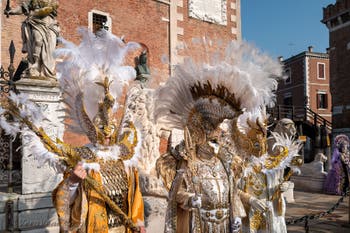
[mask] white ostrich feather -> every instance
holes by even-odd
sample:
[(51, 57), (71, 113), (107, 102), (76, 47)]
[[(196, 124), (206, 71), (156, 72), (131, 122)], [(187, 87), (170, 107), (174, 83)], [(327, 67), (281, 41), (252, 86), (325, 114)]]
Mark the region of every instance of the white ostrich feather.
[(48, 120), (44, 115), (41, 109), (37, 104), (30, 100), (28, 95), (23, 93), (17, 94), (13, 92), (10, 92), (9, 99), (13, 101), (19, 109), (20, 115), (22, 118), (26, 118), (30, 120), (33, 124), (37, 125), (37, 126), (41, 124), (43, 120)]
[(39, 138), (32, 132), (27, 130), (26, 129), (23, 133), (23, 138), (25, 138), (26, 144), (30, 149), (31, 153), (34, 158), (38, 163), (38, 166), (41, 167), (47, 164), (57, 172), (62, 173), (66, 168), (65, 166), (55, 153), (50, 152), (43, 144)]
[[(102, 82), (106, 76), (111, 81), (110, 92), (116, 100), (122, 93), (123, 86), (136, 77), (136, 70), (132, 67), (122, 65), (127, 52), (140, 46), (135, 42), (124, 43), (121, 39), (106, 31), (101, 31), (97, 36), (85, 28), (80, 28), (78, 32), (82, 38), (81, 42), (78, 46), (61, 38), (64, 47), (56, 50), (54, 55), (58, 60), (56, 68), (58, 75), (57, 77), (64, 92), (63, 98), (65, 103), (69, 106), (69, 115), (73, 121), (73, 125), (72, 129), (76, 130), (80, 128), (77, 133), (81, 133), (85, 131), (81, 126), (79, 115), (75, 113), (78, 106), (75, 106), (76, 99), (80, 94), (84, 94), (83, 103), (87, 114), (91, 121), (92, 121), (98, 110), (98, 102), (104, 97), (104, 89), (94, 82)], [(117, 112), (118, 105), (116, 101), (113, 109)]]
[(9, 135), (14, 139), (16, 138), (17, 134), (21, 132), (21, 127), (19, 123), (17, 122), (8, 122), (8, 120), (2, 115), (0, 115), (0, 128), (4, 130), (5, 134)]
[[(288, 135), (284, 134), (280, 134), (276, 132), (271, 132), (272, 135), (276, 141), (274, 145), (273, 146), (272, 151), (276, 146), (280, 146), (285, 148), (288, 149), (288, 153), (287, 157), (283, 159), (275, 169), (284, 169), (288, 167), (292, 168), (295, 172), (299, 172), (299, 168), (291, 163), (294, 157), (298, 156), (300, 154), (298, 154), (300, 150), (302, 147), (302, 142), (298, 140), (293, 139), (293, 137), (289, 137)], [(270, 155), (266, 154), (260, 158), (264, 162)]]
[(223, 86), (227, 88), (230, 93), (235, 95), (236, 100), (240, 103), (240, 109), (247, 111), (251, 111), (267, 106), (272, 106), (275, 100), (275, 96), (274, 92), (277, 87), (277, 78), (282, 76), (282, 67), (279, 62), (274, 60), (251, 45), (234, 41), (228, 44), (222, 57), (219, 52), (209, 53), (211, 42), (204, 43), (205, 54), (201, 56), (204, 60), (186, 57), (183, 63), (175, 66), (174, 77), (170, 78), (165, 85), (158, 90), (158, 95), (155, 113), (156, 118), (161, 119), (171, 127), (178, 128), (182, 128), (186, 122), (189, 111), (194, 105), (194, 101), (190, 92), (190, 88), (197, 83), (204, 84), (208, 82), (215, 88), (219, 86)]
[(83, 166), (84, 169), (89, 170), (100, 171), (100, 165), (97, 163), (86, 163), (84, 162), (82, 166)]
[(4, 114), (6, 111), (7, 110), (3, 109), (0, 105), (0, 116)]
[(86, 145), (97, 157), (106, 161), (109, 160), (116, 160), (120, 159), (120, 149), (118, 145), (109, 146), (105, 146), (92, 144), (87, 144), (89, 145)]

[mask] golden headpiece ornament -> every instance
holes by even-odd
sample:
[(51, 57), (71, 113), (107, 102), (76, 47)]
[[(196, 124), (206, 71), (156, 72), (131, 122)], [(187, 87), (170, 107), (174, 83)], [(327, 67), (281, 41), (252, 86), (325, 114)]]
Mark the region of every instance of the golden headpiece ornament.
[(96, 84), (101, 86), (104, 90), (104, 96), (103, 101), (102, 101), (98, 103), (98, 111), (96, 115), (93, 120), (93, 123), (95, 127), (97, 136), (97, 139), (102, 145), (105, 138), (109, 138), (111, 140), (110, 144), (115, 144), (116, 140), (117, 131), (116, 128), (116, 122), (113, 115), (113, 108), (115, 101), (114, 97), (110, 94), (109, 89), (110, 85), (112, 81), (109, 81), (108, 77), (105, 77), (104, 82), (96, 82)]
[[(125, 139), (132, 133), (136, 138), (136, 131), (132, 123), (127, 123), (125, 126), (132, 130), (127, 133), (118, 132), (115, 116), (118, 108), (118, 103), (116, 100), (121, 96), (124, 85), (130, 80), (135, 79), (136, 73), (133, 67), (122, 65), (126, 53), (132, 49), (139, 48), (138, 44), (133, 42), (125, 43), (119, 38), (106, 31), (102, 30), (96, 35), (86, 29), (79, 29), (83, 41), (77, 46), (68, 41), (62, 40), (65, 47), (58, 49), (55, 54), (60, 60), (57, 65), (58, 79), (60, 83), (64, 88), (63, 98), (68, 108), (69, 128), (73, 132), (86, 135), (92, 143), (113, 145), (119, 144), (123, 141), (123, 147), (132, 147), (134, 141), (129, 142)], [(119, 134), (122, 134), (121, 138), (117, 138)]]
[(259, 157), (267, 152), (267, 118), (264, 110), (262, 109), (258, 111), (246, 112), (240, 116), (234, 124), (233, 129), (233, 136), (235, 141), (238, 142), (240, 147), (242, 151), (240, 152), (243, 157), (254, 155), (253, 156)]

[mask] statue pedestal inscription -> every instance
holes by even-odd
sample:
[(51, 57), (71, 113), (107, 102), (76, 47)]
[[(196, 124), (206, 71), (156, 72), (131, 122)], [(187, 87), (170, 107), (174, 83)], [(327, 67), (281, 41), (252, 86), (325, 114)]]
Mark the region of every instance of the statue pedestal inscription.
[[(10, 199), (13, 204), (13, 214), (11, 214), (13, 221), (13, 226), (16, 232), (26, 232), (30, 233), (43, 232), (59, 232), (57, 215), (52, 203), (51, 192), (62, 179), (62, 175), (58, 175), (52, 168), (47, 165), (41, 166), (32, 154), (31, 149), (28, 145), (28, 139), (22, 134), (22, 194), (6, 193), (0, 193), (0, 232), (6, 230), (6, 211), (10, 208), (6, 207)], [(17, 88), (20, 92), (28, 95), (31, 100), (39, 105), (45, 116), (48, 120), (41, 123), (46, 133), (54, 140), (63, 136), (64, 128), (63, 120), (64, 112), (60, 111), (62, 107), (60, 95), (60, 91), (56, 82), (45, 80), (32, 79), (24, 78), (16, 83)]]

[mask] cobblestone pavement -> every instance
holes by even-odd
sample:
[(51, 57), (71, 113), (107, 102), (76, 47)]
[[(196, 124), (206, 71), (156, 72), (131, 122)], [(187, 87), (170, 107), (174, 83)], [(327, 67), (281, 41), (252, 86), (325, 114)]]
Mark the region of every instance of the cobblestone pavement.
[[(294, 191), (294, 195), (295, 203), (287, 203), (286, 219), (296, 218), (301, 217), (307, 214), (317, 214), (321, 212), (326, 211), (329, 209), (339, 200), (340, 196), (320, 194), (310, 193), (306, 192)], [(317, 220), (309, 221), (309, 233), (350, 233), (349, 215), (349, 197), (344, 199), (344, 200), (334, 212), (324, 217)], [(302, 233), (306, 232), (304, 226), (305, 222), (292, 225), (288, 225), (288, 233)]]

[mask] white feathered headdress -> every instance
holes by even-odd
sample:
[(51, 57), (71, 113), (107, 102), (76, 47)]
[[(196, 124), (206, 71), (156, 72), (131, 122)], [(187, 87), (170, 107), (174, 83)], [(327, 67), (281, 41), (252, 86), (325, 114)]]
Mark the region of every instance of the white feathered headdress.
[(206, 48), (205, 55), (201, 58), (207, 58), (207, 61), (196, 61), (190, 57), (186, 57), (183, 63), (175, 66), (175, 74), (158, 91), (155, 113), (158, 120), (171, 128), (177, 128), (182, 129), (186, 126), (190, 126), (197, 120), (198, 116), (193, 116), (193, 112), (198, 112), (202, 121), (206, 119), (215, 119), (222, 120), (225, 118), (233, 118), (245, 111), (253, 112), (263, 108), (267, 105), (273, 106), (275, 98), (274, 92), (277, 87), (277, 78), (282, 77), (282, 67), (279, 62), (272, 59), (247, 43), (230, 42), (223, 53), (216, 51), (212, 53), (206, 51), (214, 51), (210, 47), (210, 43), (204, 43)]
[(79, 32), (82, 37), (81, 43), (77, 45), (62, 39), (64, 47), (56, 50), (55, 55), (59, 60), (57, 64), (57, 77), (64, 92), (63, 97), (68, 108), (68, 112), (67, 116), (70, 120), (69, 129), (76, 133), (82, 133), (88, 136), (91, 142), (96, 143), (98, 135), (98, 129), (93, 124), (94, 119), (97, 115), (105, 117), (101, 120), (109, 121), (111, 120), (109, 116), (114, 114), (118, 108), (118, 104), (116, 100), (122, 94), (123, 86), (136, 77), (136, 73), (133, 67), (129, 66), (124, 66), (123, 63), (126, 53), (140, 46), (136, 43), (132, 42), (128, 43), (124, 43), (121, 39), (102, 29), (97, 35), (86, 29), (80, 29)]

